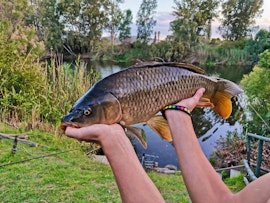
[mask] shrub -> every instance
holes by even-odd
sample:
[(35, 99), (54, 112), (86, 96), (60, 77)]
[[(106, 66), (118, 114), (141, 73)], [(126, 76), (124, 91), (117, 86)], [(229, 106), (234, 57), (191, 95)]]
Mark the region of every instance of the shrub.
[(249, 111), (247, 115), (247, 119), (246, 123), (248, 130), (262, 135), (266, 134), (270, 135), (270, 129), (269, 125), (270, 121), (270, 85), (269, 81), (270, 75), (270, 54), (268, 50), (267, 50), (260, 55), (260, 59), (258, 65), (253, 68), (252, 72), (244, 76), (241, 83), (248, 97), (248, 101), (249, 103), (248, 107)]
[(69, 110), (73, 104), (96, 80), (98, 76), (93, 70), (87, 71), (85, 65), (78, 60), (75, 65), (67, 64), (57, 64), (58, 59), (54, 58), (50, 63), (39, 63), (39, 56), (42, 52), (42, 44), (36, 39), (34, 30), (30, 27), (23, 27), (17, 26), (13, 33), (9, 32), (10, 24), (6, 22), (1, 22), (0, 25), (0, 107), (0, 121), (9, 121), (33, 123), (37, 123), (41, 121), (57, 124), (62, 116)]

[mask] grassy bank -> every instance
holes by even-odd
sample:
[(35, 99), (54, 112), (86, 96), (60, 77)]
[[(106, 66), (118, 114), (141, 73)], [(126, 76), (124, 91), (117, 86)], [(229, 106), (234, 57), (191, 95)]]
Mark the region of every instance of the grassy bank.
[[(111, 170), (109, 166), (95, 161), (85, 155), (95, 147), (94, 146), (80, 143), (64, 136), (58, 137), (52, 134), (36, 131), (30, 131), (23, 133), (18, 129), (11, 128), (4, 125), (0, 124), (0, 133), (10, 133), (27, 134), (29, 141), (35, 142), (41, 144), (37, 147), (31, 147), (24, 144), (18, 143), (16, 154), (11, 154), (12, 142), (8, 140), (0, 139), (0, 165), (11, 163), (51, 154), (52, 155), (42, 158), (34, 159), (30, 161), (0, 167), (0, 202), (29, 202), (102, 202), (121, 202), (119, 192)], [(153, 172), (148, 174), (160, 191), (167, 202), (191, 202), (181, 175), (170, 175), (158, 174)], [(243, 186), (236, 186), (238, 181), (235, 183), (231, 183), (230, 187), (235, 191), (239, 191)]]
[[(60, 137), (50, 134), (37, 131), (30, 131), (22, 134), (27, 134), (30, 140), (41, 145), (37, 147), (30, 147), (27, 145), (18, 143), (18, 148), (16, 154), (11, 154), (12, 142), (0, 139), (0, 165), (31, 158), (38, 156), (60, 152), (65, 152), (59, 154), (43, 158), (35, 159), (31, 161), (8, 166), (0, 167), (0, 196), (1, 202), (120, 202), (120, 197), (118, 189), (111, 170), (109, 166), (96, 162), (86, 156), (87, 150), (85, 150), (86, 146), (64, 136)], [(186, 189), (181, 176), (177, 175), (162, 175), (153, 173), (148, 174), (155, 183), (167, 201), (168, 202), (190, 202)], [(15, 130), (5, 126), (0, 126), (0, 133), (20, 133), (20, 130)], [(88, 151), (92, 149), (88, 145)]]

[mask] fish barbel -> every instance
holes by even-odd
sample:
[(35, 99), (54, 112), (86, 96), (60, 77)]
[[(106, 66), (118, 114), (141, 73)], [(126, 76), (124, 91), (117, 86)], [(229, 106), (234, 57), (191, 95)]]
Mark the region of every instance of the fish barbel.
[(162, 116), (157, 114), (163, 107), (193, 96), (199, 88), (204, 87), (205, 91), (203, 97), (208, 103), (205, 107), (209, 107), (209, 103), (213, 106), (214, 111), (218, 113), (224, 120), (230, 116), (232, 109), (231, 98), (236, 95), (242, 92), (241, 88), (233, 82), (221, 78), (206, 76), (203, 70), (193, 65), (184, 63), (162, 62), (145, 62), (132, 66), (117, 73), (115, 73), (99, 81), (82, 96), (74, 105), (68, 114), (62, 118), (61, 127), (64, 131), (67, 126), (80, 127), (96, 124), (108, 124), (119, 123), (126, 128), (129, 132), (137, 137), (144, 147), (146, 147), (146, 142), (141, 129), (130, 125), (140, 123), (146, 123), (165, 140), (172, 141), (172, 139), (167, 121)]

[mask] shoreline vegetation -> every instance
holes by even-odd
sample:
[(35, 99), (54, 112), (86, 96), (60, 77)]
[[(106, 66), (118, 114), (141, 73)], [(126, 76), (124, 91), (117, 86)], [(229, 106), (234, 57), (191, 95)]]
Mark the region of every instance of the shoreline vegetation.
[[(49, 61), (55, 57), (60, 58), (64, 61), (75, 61), (79, 59), (83, 61), (90, 62), (99, 62), (122, 63), (126, 63), (131, 64), (135, 63), (139, 61), (146, 61), (153, 60), (164, 61), (185, 62), (202, 66), (208, 66), (208, 67), (220, 65), (233, 66), (237, 65), (240, 66), (253, 65), (258, 61), (253, 61), (249, 52), (245, 47), (238, 47), (240, 42), (231, 42), (221, 41), (218, 39), (212, 39), (216, 44), (208, 43), (203, 43), (194, 47), (190, 49), (186, 55), (180, 56), (177, 59), (170, 55), (172, 50), (171, 42), (165, 40), (158, 43), (153, 43), (148, 45), (144, 45), (138, 41), (131, 43), (115, 45), (113, 54), (109, 49), (103, 52), (98, 53), (70, 54), (67, 53), (63, 54), (48, 53), (41, 57), (39, 61)], [(241, 42), (244, 44), (247, 42)]]

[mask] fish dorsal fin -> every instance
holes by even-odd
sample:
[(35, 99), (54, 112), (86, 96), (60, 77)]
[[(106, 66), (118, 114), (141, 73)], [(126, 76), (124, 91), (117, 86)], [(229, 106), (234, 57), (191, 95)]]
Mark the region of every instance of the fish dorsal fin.
[(186, 63), (172, 62), (158, 62), (152, 61), (150, 62), (146, 62), (138, 63), (130, 67), (133, 68), (138, 68), (155, 67), (166, 66), (173, 67), (177, 67), (189, 70), (190, 71), (201, 74), (205, 74), (205, 71), (197, 66), (190, 64)]
[(122, 125), (122, 126), (126, 131), (126, 133), (137, 138), (138, 140), (145, 149), (147, 148), (146, 136), (144, 131), (143, 130), (143, 129), (136, 127), (132, 126), (128, 126)]
[(191, 64), (185, 63), (176, 63), (175, 66), (189, 70), (193, 72), (201, 74), (205, 74), (205, 71), (199, 67)]
[(169, 126), (167, 120), (164, 119), (163, 116), (159, 115), (156, 115), (146, 122), (149, 127), (154, 131), (163, 139), (170, 142), (172, 141), (172, 137)]

